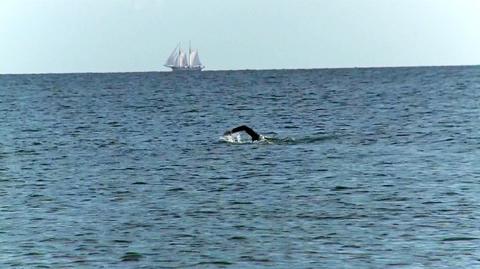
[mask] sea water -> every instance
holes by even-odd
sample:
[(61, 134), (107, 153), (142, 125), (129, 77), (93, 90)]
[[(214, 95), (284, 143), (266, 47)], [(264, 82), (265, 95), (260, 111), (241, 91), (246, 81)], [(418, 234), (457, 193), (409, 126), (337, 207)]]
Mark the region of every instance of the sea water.
[[(480, 268), (480, 67), (425, 67), (418, 68), (338, 69), (258, 71), (217, 71), (213, 72), (13, 75), (0, 75), (0, 268)], [(251, 143), (248, 136), (233, 140), (224, 139), (223, 132), (244, 123), (271, 140)]]

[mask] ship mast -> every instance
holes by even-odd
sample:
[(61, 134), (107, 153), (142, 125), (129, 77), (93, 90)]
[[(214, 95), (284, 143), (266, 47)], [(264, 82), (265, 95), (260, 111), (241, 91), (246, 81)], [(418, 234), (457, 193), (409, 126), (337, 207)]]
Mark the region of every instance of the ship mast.
[(191, 67), (193, 63), (191, 61), (191, 41), (189, 41), (189, 52), (187, 60), (188, 58), (188, 66)]

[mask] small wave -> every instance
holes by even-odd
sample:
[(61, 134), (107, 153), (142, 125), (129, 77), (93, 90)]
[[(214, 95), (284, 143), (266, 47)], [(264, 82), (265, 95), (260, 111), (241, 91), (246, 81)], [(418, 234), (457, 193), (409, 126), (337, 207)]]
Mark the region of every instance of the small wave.
[(336, 137), (331, 135), (313, 136), (308, 136), (299, 138), (287, 137), (282, 138), (280, 137), (275, 137), (261, 136), (261, 139), (258, 141), (252, 141), (250, 137), (245, 137), (239, 134), (233, 134), (229, 135), (225, 135), (219, 138), (223, 142), (234, 144), (257, 144), (290, 145), (309, 144), (313, 144), (320, 143), (327, 140), (335, 139)]
[(241, 133), (233, 133), (235, 134), (225, 135), (219, 138), (220, 141), (232, 144), (272, 144), (273, 140), (269, 137), (261, 136), (260, 140), (256, 141), (252, 141), (250, 137), (241, 135)]
[(273, 137), (274, 138), (269, 138), (267, 139), (275, 144), (291, 144), (295, 145), (304, 144), (314, 144), (318, 143), (335, 138), (335, 136), (332, 136), (325, 135), (321, 136), (309, 136), (297, 138), (287, 137), (283, 138), (279, 138)]

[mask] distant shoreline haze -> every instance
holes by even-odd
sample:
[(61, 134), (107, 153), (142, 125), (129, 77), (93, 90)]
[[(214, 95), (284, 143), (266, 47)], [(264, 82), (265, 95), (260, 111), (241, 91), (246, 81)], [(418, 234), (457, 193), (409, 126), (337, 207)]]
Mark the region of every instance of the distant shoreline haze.
[[(279, 69), (271, 68), (273, 69), (237, 69), (225, 70), (205, 69), (200, 72), (230, 72), (253, 71), (288, 71), (311, 70), (316, 70), (357, 69), (391, 69), (414, 68), (438, 68), (461, 67), (480, 67), (480, 64), (475, 65), (474, 64), (470, 65), (437, 65), (429, 66), (431, 65), (415, 66), (383, 66), (353, 67), (348, 67), (314, 68), (301, 68)], [(82, 72), (62, 72), (40, 73), (4, 73), (0, 74), (1, 75), (46, 75), (53, 74), (51, 75), (70, 74), (102, 74), (143, 73), (176, 73), (169, 70), (153, 70), (149, 71), (110, 71), (92, 72), (88, 71)]]

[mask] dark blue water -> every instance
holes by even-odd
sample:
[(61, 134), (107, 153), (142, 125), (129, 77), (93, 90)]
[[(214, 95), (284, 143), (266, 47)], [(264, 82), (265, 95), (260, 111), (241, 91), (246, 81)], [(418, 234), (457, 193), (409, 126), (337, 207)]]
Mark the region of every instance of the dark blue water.
[[(51, 75), (0, 75), (0, 268), (293, 268), (480, 268), (480, 67), (416, 68), (256, 71), (180, 73), (71, 74)], [(265, 136), (274, 138), (271, 143), (227, 143), (220, 138), (224, 132), (240, 124), (247, 124)]]

